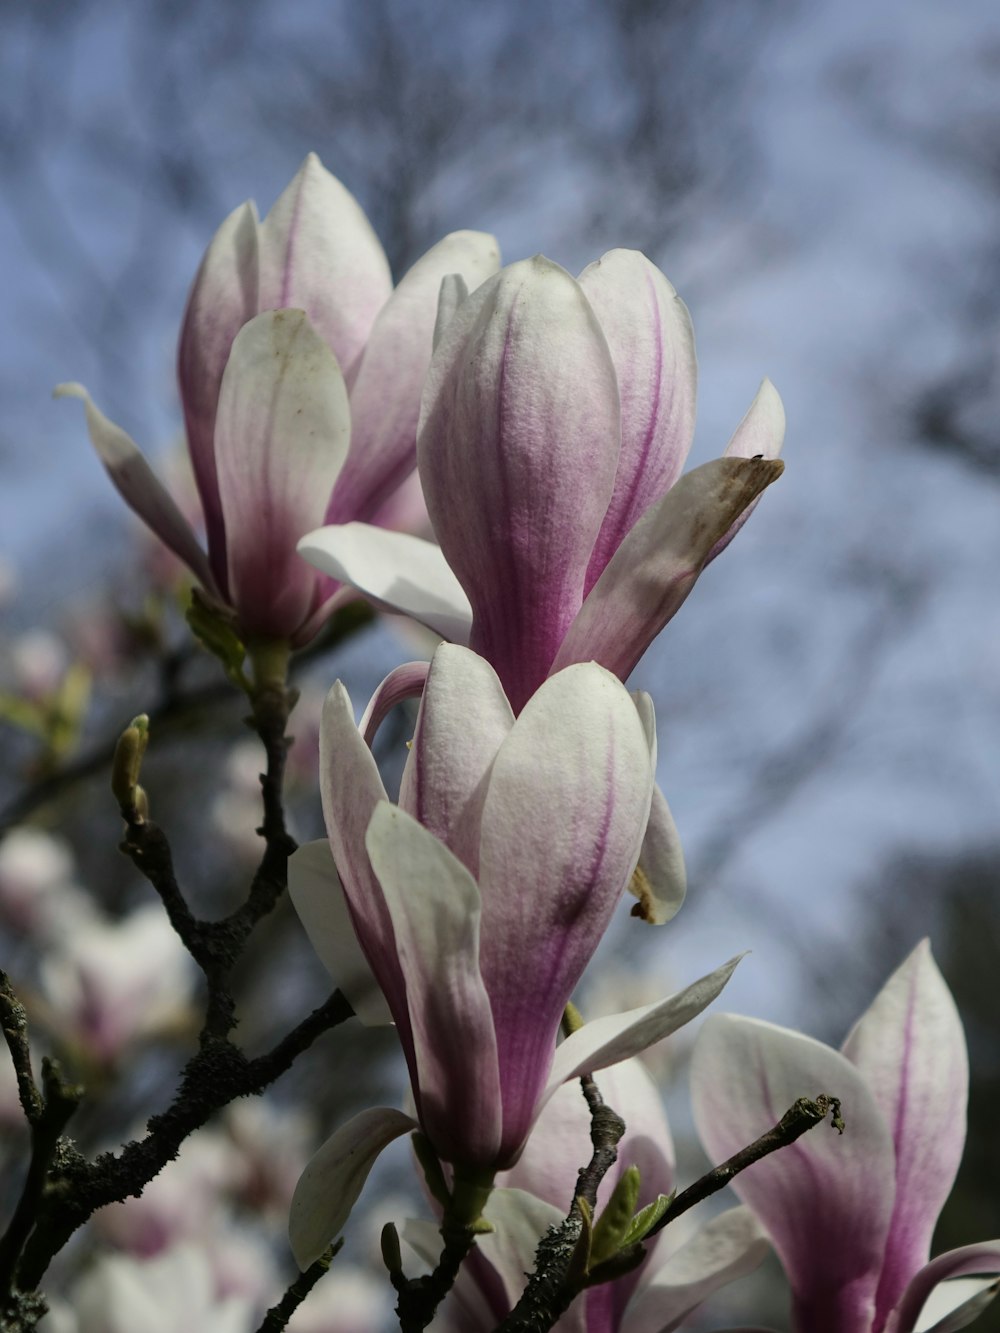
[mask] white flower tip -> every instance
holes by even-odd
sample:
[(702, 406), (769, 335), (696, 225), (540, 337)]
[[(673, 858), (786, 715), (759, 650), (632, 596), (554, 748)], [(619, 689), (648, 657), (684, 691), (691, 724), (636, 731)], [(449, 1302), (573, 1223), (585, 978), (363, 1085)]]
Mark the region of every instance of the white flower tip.
[(767, 403), (775, 413), (779, 414), (783, 423), (785, 416), (782, 399), (777, 389), (769, 377), (765, 376), (762, 380), (757, 393), (757, 398)]
[(88, 392), (84, 386), (78, 382), (64, 382), (55, 386), (52, 392), (53, 399), (58, 399), (66, 397), (71, 397), (81, 399), (86, 401), (90, 398)]

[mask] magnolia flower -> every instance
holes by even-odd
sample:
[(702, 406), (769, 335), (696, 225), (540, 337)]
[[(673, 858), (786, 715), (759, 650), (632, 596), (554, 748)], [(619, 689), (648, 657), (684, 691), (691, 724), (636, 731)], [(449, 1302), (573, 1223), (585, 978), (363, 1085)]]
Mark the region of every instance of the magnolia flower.
[(170, 1031), (186, 1020), (195, 979), (191, 959), (158, 904), (139, 908), (120, 921), (87, 920), (46, 954), (41, 965), (42, 990), (64, 1039), (75, 1043), (86, 1056), (102, 1064), (114, 1064), (134, 1042)]
[(735, 1177), (734, 1188), (767, 1229), (793, 1289), (793, 1327), (801, 1333), (945, 1333), (965, 1327), (993, 1297), (1000, 1271), (1000, 1239), (959, 1249), (928, 1262), (932, 1232), (955, 1177), (964, 1143), (968, 1069), (962, 1022), (925, 940), (896, 971), (850, 1033), (839, 1053), (805, 1036), (766, 1023), (728, 1015), (708, 1019), (695, 1048), (692, 1077), (696, 1121), (703, 1141), (717, 1161), (727, 1157), (770, 1127), (799, 1096), (828, 1092), (841, 1098), (847, 1131), (840, 1138), (818, 1128)]
[(484, 660), (465, 649), (442, 644), (430, 668), (397, 808), (389, 804), (371, 752), (359, 732), (348, 695), (339, 682), (327, 698), (321, 730), (321, 787), (330, 846), (313, 844), (292, 857), (289, 891), (314, 945), (336, 977), (347, 938), (335, 862), (350, 922), (395, 1022), (407, 1060), (417, 1119), (392, 1110), (365, 1111), (338, 1131), (308, 1165), (293, 1200), (290, 1229), (296, 1258), (310, 1263), (342, 1225), (379, 1150), (418, 1124), (456, 1176), (480, 1181), (516, 1161), (536, 1116), (561, 1082), (626, 1058), (689, 1020), (721, 990), (736, 961), (658, 1004), (590, 1024), (555, 1048), (563, 1010), (637, 864), (652, 793), (656, 735), (648, 696), (631, 697), (611, 674), (594, 664), (576, 664), (548, 679), (515, 719), (496, 674)]
[(242, 1297), (218, 1295), (208, 1258), (194, 1245), (180, 1245), (145, 1263), (130, 1257), (115, 1255), (100, 1258), (74, 1286), (71, 1306), (52, 1311), (41, 1327), (54, 1333), (133, 1333), (140, 1328), (145, 1333), (244, 1333), (252, 1326), (254, 1303)]
[(449, 639), (468, 644), (491, 662), (516, 713), (547, 676), (575, 662), (597, 661), (624, 680), (653, 639), (678, 609), (708, 561), (730, 540), (763, 489), (780, 474), (784, 416), (777, 392), (766, 380), (721, 458), (680, 477), (693, 433), (696, 371), (689, 313), (663, 275), (638, 252), (614, 250), (586, 269), (578, 279), (542, 257), (511, 265), (482, 284), (446, 324), (431, 363), (421, 408), (418, 453), (420, 479), (439, 546), (353, 524), (311, 532), (299, 545), (307, 560), (383, 605), (405, 612)]
[(316, 523), (360, 518), (384, 522), (397, 489), (413, 469), (420, 390), (430, 357), (439, 289), (444, 276), (456, 273), (473, 288), (496, 268), (499, 259), (493, 238), (477, 232), (453, 232), (421, 258), (393, 291), (385, 254), (356, 200), (311, 154), (263, 222), (250, 201), (227, 217), (206, 252), (187, 304), (177, 364), (188, 439), (208, 537), (207, 556), (180, 510), (129, 437), (99, 412), (81, 385), (62, 385), (58, 392), (84, 397), (92, 442), (125, 501), (189, 568), (210, 598), (234, 610), (244, 636), (306, 642), (332, 608), (333, 588), (295, 555), (295, 542)]
[(75, 867), (70, 849), (65, 843), (42, 830), (30, 827), (13, 828), (0, 844), (0, 917), (6, 926), (20, 933), (35, 935), (45, 944), (71, 934), (94, 915), (93, 904), (75, 883)]
[[(445, 1326), (459, 1333), (488, 1333), (508, 1314), (524, 1290), (525, 1274), (534, 1269), (536, 1244), (547, 1229), (561, 1222), (572, 1200), (578, 1171), (592, 1153), (590, 1112), (577, 1084), (565, 1084), (556, 1091), (535, 1125), (518, 1164), (500, 1176), (484, 1212), (494, 1231), (481, 1237), (459, 1274), (451, 1304), (445, 1307)], [(767, 1241), (747, 1209), (738, 1207), (723, 1214), (677, 1248), (669, 1230), (650, 1242), (644, 1263), (622, 1278), (587, 1289), (554, 1327), (570, 1333), (670, 1333), (717, 1289), (754, 1269), (768, 1251)], [(625, 1117), (627, 1131), (618, 1146), (618, 1158), (599, 1188), (596, 1214), (599, 1218), (626, 1169), (633, 1166), (640, 1171), (639, 1208), (673, 1191), (674, 1157), (672, 1138), (657, 1089), (640, 1061), (630, 1060), (601, 1072), (597, 1081), (605, 1101)], [(440, 1245), (434, 1223), (410, 1221), (404, 1227), (404, 1238), (422, 1259), (434, 1265)]]

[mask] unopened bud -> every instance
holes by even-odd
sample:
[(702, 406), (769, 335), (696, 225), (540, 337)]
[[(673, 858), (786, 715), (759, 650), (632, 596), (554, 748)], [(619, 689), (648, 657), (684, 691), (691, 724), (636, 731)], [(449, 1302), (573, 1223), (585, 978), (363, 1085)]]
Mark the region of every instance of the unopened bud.
[(390, 1276), (394, 1276), (402, 1272), (402, 1265), (399, 1235), (394, 1222), (387, 1222), (382, 1229), (380, 1240), (383, 1261)]
[(139, 714), (121, 734), (116, 745), (112, 764), (111, 789), (119, 805), (126, 817), (137, 811), (141, 819), (148, 810), (145, 794), (139, 786), (141, 767), (149, 736), (149, 720), (147, 714)]

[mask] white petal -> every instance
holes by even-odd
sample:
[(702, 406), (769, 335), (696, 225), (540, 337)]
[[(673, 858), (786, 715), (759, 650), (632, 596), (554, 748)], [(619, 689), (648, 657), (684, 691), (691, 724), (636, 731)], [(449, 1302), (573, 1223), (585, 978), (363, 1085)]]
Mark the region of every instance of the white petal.
[(230, 592), (245, 632), (277, 635), (294, 633), (314, 608), (317, 579), (295, 553), (298, 539), (322, 521), (333, 485), (346, 454), (350, 432), (350, 411), (342, 372), (330, 349), (300, 309), (269, 310), (247, 323), (236, 337), (222, 380), (215, 434), (215, 451), (221, 505), (225, 524)]
[(301, 845), (288, 861), (288, 889), (291, 900), (313, 947), (335, 983), (347, 998), (361, 1022), (367, 1026), (392, 1024), (391, 1014), (356, 938), (328, 840), (322, 839)]
[(489, 774), (500, 747), (509, 734), (515, 720), (495, 672), (482, 657), (458, 645), (443, 643), (437, 647), (427, 678), (414, 737), (401, 782), (398, 804), (440, 839), (467, 866), (475, 878), (479, 875), (480, 823)]
[(296, 1186), (290, 1206), (289, 1235), (292, 1250), (300, 1269), (304, 1270), (318, 1258), (343, 1228), (377, 1157), (390, 1142), (419, 1126), (411, 1117), (391, 1108), (371, 1108), (358, 1114), (338, 1129), (308, 1162)]
[[(786, 419), (782, 402), (773, 384), (765, 378), (749, 408), (734, 433), (725, 451), (724, 457), (776, 459), (780, 454), (785, 434)], [(711, 562), (730, 543), (753, 512), (760, 497), (746, 507), (712, 549), (707, 563)]]
[(571, 1035), (557, 1048), (548, 1083), (541, 1101), (546, 1100), (561, 1083), (587, 1072), (592, 1072), (632, 1057), (675, 1031), (701, 1013), (720, 994), (740, 960), (739, 955), (684, 989), (658, 1002), (623, 1013), (593, 1020)]
[(780, 455), (785, 433), (786, 421), (783, 405), (777, 390), (769, 379), (764, 378), (754, 399), (727, 445), (724, 456), (731, 457), (752, 458), (756, 456), (772, 459)]
[(995, 1277), (961, 1278), (941, 1283), (932, 1291), (925, 1304), (915, 1327), (915, 1333), (954, 1333), (970, 1324), (991, 1305), (1000, 1290), (1000, 1281)]
[(451, 642), (466, 644), (472, 617), (469, 601), (436, 544), (404, 533), (393, 532), (360, 523), (327, 526), (308, 533), (298, 543), (299, 553), (318, 569), (340, 581), (350, 584), (381, 609), (405, 613)]
[(491, 1264), (502, 1282), (511, 1309), (523, 1293), (527, 1274), (534, 1269), (536, 1248), (541, 1237), (550, 1227), (559, 1225), (564, 1219), (565, 1211), (521, 1189), (500, 1188), (493, 1191), (484, 1210), (484, 1215), (494, 1228), (494, 1232), (480, 1238), (478, 1245), (483, 1255)]
[(493, 1015), (479, 965), (480, 893), (469, 872), (438, 839), (404, 812), (384, 801), (375, 808), (366, 837), (366, 846), (392, 921), (399, 964), (403, 974), (418, 1076), (421, 1122), (438, 1151), (447, 1159), (490, 1164), (499, 1149), (502, 1120), (502, 1104)]
[(447, 274), (442, 280), (438, 300), (438, 306), (433, 338), (433, 345), (436, 350), (445, 329), (468, 294), (468, 287), (460, 274)]
[(728, 1210), (711, 1221), (681, 1248), (668, 1256), (660, 1268), (644, 1280), (627, 1308), (622, 1325), (622, 1333), (667, 1333), (680, 1325), (686, 1317), (718, 1289), (754, 1270), (769, 1253), (770, 1245), (765, 1232), (748, 1208), (740, 1207)]

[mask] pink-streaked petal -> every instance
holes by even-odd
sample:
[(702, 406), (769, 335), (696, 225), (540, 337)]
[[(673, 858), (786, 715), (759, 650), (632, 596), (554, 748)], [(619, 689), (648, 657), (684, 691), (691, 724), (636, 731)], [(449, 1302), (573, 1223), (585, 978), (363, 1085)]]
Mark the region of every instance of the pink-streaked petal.
[(401, 532), (427, 539), (432, 539), (432, 532), (418, 473), (414, 470), (372, 517), (372, 526)]
[(482, 966), (495, 1014), (504, 1099), (505, 1150), (517, 1153), (534, 1117), (535, 1104), (547, 1073), (564, 1007), (605, 930), (636, 865), (648, 816), (653, 780), (648, 741), (633, 701), (618, 680), (590, 662), (569, 669), (547, 680), (527, 703), (496, 756), (483, 809), (479, 880), (482, 887), (484, 921)]
[(259, 227), (259, 311), (291, 307), (302, 308), (334, 354), (349, 383), (353, 382), (356, 366), (376, 318), (393, 290), (389, 266), (381, 245), (358, 201), (322, 164), (312, 152)]
[(350, 1003), (360, 1021), (366, 1026), (379, 1026), (393, 1023), (388, 1006), (356, 938), (341, 883), (327, 838), (301, 845), (288, 860), (288, 884), (289, 896), (313, 947), (332, 979)]
[(220, 595), (206, 557), (190, 525), (169, 493), (153, 472), (144, 456), (127, 433), (111, 421), (96, 407), (86, 389), (78, 383), (63, 383), (54, 390), (56, 397), (76, 397), (84, 402), (88, 432), (92, 443), (114, 485), (128, 505), (161, 541), (190, 568), (204, 589), (216, 598)]
[(338, 586), (328, 581), (326, 586), (335, 590), (328, 596), (324, 597), (292, 636), (290, 641), (293, 648), (300, 648), (308, 644), (320, 631), (335, 612), (354, 601), (359, 600), (359, 594), (349, 586)]
[(298, 540), (321, 521), (327, 499), (347, 449), (350, 421), (346, 387), (333, 354), (301, 310), (273, 310), (257, 316), (238, 333), (222, 382), (216, 428), (216, 458), (221, 501), (225, 520), (230, 595), (245, 634), (280, 637), (293, 635), (314, 609), (319, 580), (295, 550)]
[(417, 454), (429, 514), (443, 552), (469, 597), (475, 615), (471, 645), (494, 664), (517, 713), (549, 670), (558, 647), (582, 601), (586, 568), (612, 492), (620, 445), (618, 388), (606, 341), (579, 284), (559, 266), (538, 257), (510, 266), (467, 297), (448, 326), (431, 363), (422, 408)]
[(711, 549), (739, 514), (784, 470), (780, 461), (721, 458), (686, 473), (662, 499), (651, 507), (629, 532), (585, 600), (556, 657), (553, 671), (575, 661), (596, 660), (625, 680), (657, 634), (682, 605), (704, 567)]
[[(987, 1276), (995, 1279), (1000, 1272), (1000, 1240), (996, 1239), (953, 1250), (939, 1256), (917, 1273), (908, 1286), (885, 1328), (887, 1333), (947, 1333), (966, 1326), (990, 1302), (982, 1300), (984, 1291), (975, 1295), (978, 1304), (963, 1322), (948, 1322), (947, 1306), (931, 1313), (939, 1322), (931, 1324), (925, 1323), (923, 1313), (929, 1298), (943, 1283), (972, 1276)], [(958, 1316), (962, 1308), (952, 1306), (951, 1313)], [(956, 1294), (965, 1299), (965, 1292)]]
[(468, 599), (436, 544), (408, 534), (388, 531), (360, 523), (323, 527), (304, 535), (297, 548), (304, 559), (336, 580), (352, 585), (378, 608), (408, 615), (449, 641), (463, 643), (468, 639), (472, 617)]
[(686, 871), (682, 846), (670, 809), (659, 787), (654, 786), (650, 812), (637, 867), (629, 886), (630, 890), (638, 900), (632, 913), (651, 924), (662, 924), (670, 920), (680, 908), (686, 895)]
[(844, 1042), (843, 1053), (864, 1075), (893, 1137), (896, 1163), (895, 1203), (878, 1297), (878, 1318), (882, 1320), (895, 1305), (910, 1278), (928, 1261), (933, 1230), (958, 1171), (964, 1145), (969, 1071), (963, 1028), (954, 1000), (931, 954), (929, 941), (924, 939), (893, 974)]
[(178, 350), (178, 375), (189, 449), (204, 513), (213, 568), (222, 585), (225, 581), (225, 535), (215, 459), (214, 432), (221, 382), (234, 340), (241, 327), (258, 313), (258, 220), (255, 206), (250, 200), (233, 211), (220, 226), (207, 249), (191, 289), (182, 324)]
[[(659, 1091), (642, 1062), (633, 1058), (599, 1072), (596, 1083), (606, 1103), (622, 1115), (627, 1128), (618, 1148), (618, 1158), (602, 1182), (598, 1197), (598, 1210), (604, 1205), (624, 1171), (633, 1165), (639, 1168), (641, 1180), (640, 1207), (654, 1200), (659, 1193), (669, 1194), (673, 1186), (674, 1146)], [(498, 1186), (527, 1191), (566, 1214), (572, 1204), (579, 1171), (588, 1163), (592, 1152), (590, 1111), (578, 1082), (573, 1081), (557, 1088), (541, 1113), (516, 1164), (496, 1178)]]
[[(747, 412), (737, 428), (725, 451), (724, 457), (776, 459), (780, 453), (784, 439), (786, 423), (784, 409), (779, 395), (770, 380), (765, 378)], [(713, 547), (706, 563), (710, 563), (725, 549), (749, 518), (758, 503), (759, 497), (747, 506)]]
[(724, 1014), (707, 1019), (696, 1043), (690, 1072), (695, 1123), (711, 1158), (720, 1163), (773, 1127), (798, 1098), (829, 1094), (841, 1099), (846, 1131), (840, 1136), (825, 1123), (736, 1176), (732, 1186), (769, 1232), (792, 1287), (796, 1328), (802, 1333), (827, 1333), (846, 1328), (869, 1329), (874, 1317), (876, 1293), (892, 1207), (894, 1188), (893, 1151), (889, 1130), (861, 1074), (839, 1053), (808, 1037), (762, 1022)]
[(392, 920), (400, 969), (404, 978), (419, 1085), (420, 1116), (423, 1127), (440, 1155), (449, 1161), (487, 1167), (495, 1161), (501, 1139), (501, 1093), (493, 1015), (479, 966), (480, 928), (480, 892), (470, 874), (437, 838), (400, 809), (383, 802), (375, 809), (365, 841)]
[(708, 1223), (687, 1243), (667, 1257), (660, 1268), (646, 1277), (627, 1308), (622, 1325), (622, 1333), (672, 1333), (688, 1316), (719, 1289), (755, 1270), (769, 1253), (771, 1248), (765, 1232), (748, 1208), (740, 1207), (728, 1210)]
[(589, 1022), (572, 1034), (557, 1048), (541, 1103), (545, 1103), (559, 1085), (586, 1072), (597, 1071), (631, 1058), (673, 1033), (699, 1015), (722, 991), (741, 958), (736, 957), (682, 990), (660, 1001), (615, 1015), (605, 1016)]
[(371, 746), (380, 725), (391, 710), (399, 703), (422, 694), (430, 667), (427, 662), (411, 662), (395, 667), (376, 689), (362, 717), (359, 727), (366, 743)]
[(644, 511), (670, 489), (680, 474), (689, 451), (694, 430), (697, 378), (694, 338), (689, 312), (665, 276), (637, 250), (613, 249), (583, 271), (579, 280), (607, 338), (617, 377), (621, 403), (622, 445), (612, 498), (590, 561), (586, 587), (588, 592), (622, 540)]
[(480, 824), (489, 775), (498, 750), (515, 722), (497, 675), (486, 661), (466, 648), (444, 643), (436, 650), (430, 669), (413, 740), (401, 784), (399, 804), (452, 850), (474, 876), (479, 876)]
[(392, 921), (366, 851), (365, 837), (374, 809), (387, 796), (371, 752), (358, 731), (350, 698), (339, 680), (331, 689), (323, 705), (319, 741), (319, 770), (322, 804), (331, 850), (342, 882), (355, 932), (400, 1030), (404, 1050), (408, 1050), (409, 1030), (404, 981), (399, 967)]
[(390, 1142), (419, 1127), (411, 1117), (392, 1108), (371, 1108), (358, 1114), (338, 1129), (308, 1162), (296, 1186), (290, 1206), (289, 1237), (293, 1254), (300, 1269), (305, 1270), (317, 1259), (342, 1230), (378, 1156)]
[(457, 275), (473, 290), (498, 269), (500, 254), (494, 237), (482, 232), (458, 231), (438, 242), (406, 273), (379, 314), (372, 329), (351, 392), (352, 437), (350, 451), (330, 501), (326, 517), (330, 524), (369, 519), (416, 467), (416, 434), (421, 394), (433, 350), (433, 337), (442, 280), (451, 274)]

